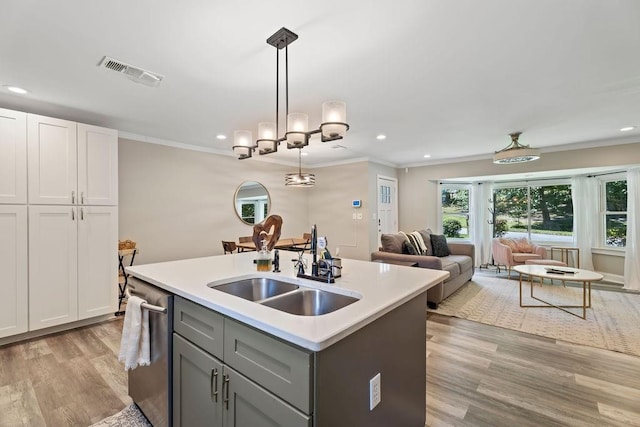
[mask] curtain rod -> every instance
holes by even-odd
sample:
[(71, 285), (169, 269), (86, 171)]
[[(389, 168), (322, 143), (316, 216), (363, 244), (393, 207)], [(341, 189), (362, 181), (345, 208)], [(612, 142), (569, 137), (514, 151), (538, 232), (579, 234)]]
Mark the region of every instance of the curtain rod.
[(608, 175), (624, 173), (626, 171), (624, 170), (620, 170), (622, 171), (606, 172), (608, 173), (595, 174), (587, 175), (588, 178), (603, 176)]

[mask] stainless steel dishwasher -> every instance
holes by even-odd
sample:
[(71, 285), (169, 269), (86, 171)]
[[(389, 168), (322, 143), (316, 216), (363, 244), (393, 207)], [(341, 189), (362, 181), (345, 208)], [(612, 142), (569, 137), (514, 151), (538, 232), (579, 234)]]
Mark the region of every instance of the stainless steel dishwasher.
[(150, 345), (150, 356), (151, 362), (149, 366), (140, 366), (128, 372), (128, 393), (154, 427), (172, 426), (172, 411), (171, 407), (172, 393), (172, 336), (173, 314), (173, 295), (144, 281), (131, 277), (128, 282), (128, 292), (145, 300), (148, 304), (143, 304), (142, 308), (149, 311)]

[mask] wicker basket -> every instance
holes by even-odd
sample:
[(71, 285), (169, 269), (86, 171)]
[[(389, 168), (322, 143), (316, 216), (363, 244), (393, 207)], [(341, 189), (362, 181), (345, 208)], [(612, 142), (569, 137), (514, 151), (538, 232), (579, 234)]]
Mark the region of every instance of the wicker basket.
[(118, 245), (118, 249), (121, 250), (130, 249), (134, 249), (136, 246), (136, 242), (131, 240), (126, 240), (122, 241), (119, 241)]

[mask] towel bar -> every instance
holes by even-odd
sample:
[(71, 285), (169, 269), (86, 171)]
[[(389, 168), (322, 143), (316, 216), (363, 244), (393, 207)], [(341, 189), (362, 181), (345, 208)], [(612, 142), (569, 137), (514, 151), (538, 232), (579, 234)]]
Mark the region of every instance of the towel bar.
[[(165, 314), (167, 313), (167, 308), (159, 306), (149, 304), (145, 302), (141, 304), (141, 307), (150, 311)], [(125, 293), (128, 299), (129, 298), (131, 297), (131, 293), (129, 289), (125, 289)]]

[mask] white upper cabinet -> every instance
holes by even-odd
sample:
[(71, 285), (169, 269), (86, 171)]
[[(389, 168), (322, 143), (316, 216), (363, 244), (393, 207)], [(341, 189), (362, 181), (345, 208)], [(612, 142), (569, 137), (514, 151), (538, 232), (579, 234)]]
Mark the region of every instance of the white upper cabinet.
[(28, 114), (28, 176), (29, 204), (35, 204), (64, 205), (77, 203), (77, 126), (75, 122)]
[(27, 246), (27, 205), (0, 205), (0, 316), (0, 338), (21, 333), (28, 332), (28, 285), (27, 281), (28, 269)]
[(23, 204), (27, 203), (27, 158), (26, 154), (27, 146), (26, 140), (27, 130), (27, 114), (25, 113), (4, 109), (0, 109), (0, 203)]
[(118, 170), (117, 166), (118, 158), (118, 135), (116, 130), (82, 124), (78, 124), (78, 184), (79, 198), (77, 203), (83, 205), (118, 205)]

